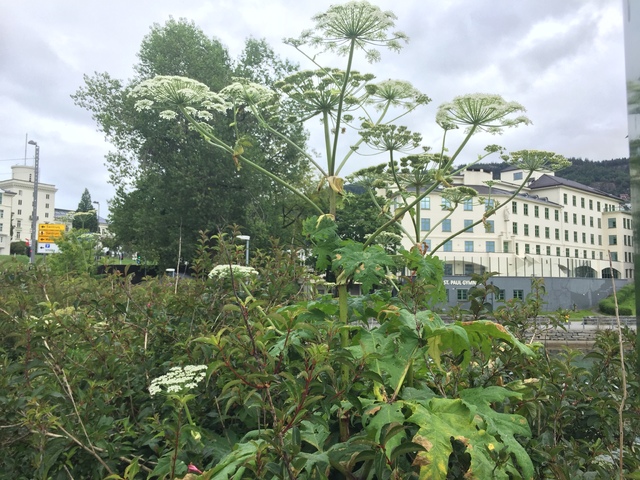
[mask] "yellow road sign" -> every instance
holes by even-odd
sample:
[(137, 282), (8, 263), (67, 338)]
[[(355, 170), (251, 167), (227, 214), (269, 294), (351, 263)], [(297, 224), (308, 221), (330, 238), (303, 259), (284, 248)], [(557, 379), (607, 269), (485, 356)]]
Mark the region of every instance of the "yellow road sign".
[(48, 231), (55, 231), (64, 232), (66, 228), (66, 224), (39, 224), (38, 227), (39, 230)]

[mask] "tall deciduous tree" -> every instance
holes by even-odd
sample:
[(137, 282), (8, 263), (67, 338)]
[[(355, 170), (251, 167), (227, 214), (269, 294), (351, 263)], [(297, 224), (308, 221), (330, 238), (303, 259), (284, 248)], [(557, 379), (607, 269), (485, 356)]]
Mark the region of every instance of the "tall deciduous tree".
[(91, 199), (91, 196), (87, 188), (85, 188), (73, 218), (72, 225), (74, 229), (85, 229), (91, 232), (98, 232), (99, 228), (97, 215)]
[[(170, 122), (150, 113), (137, 110), (128, 94), (132, 84), (156, 75), (190, 76), (205, 84), (213, 91), (218, 91), (238, 75), (254, 75), (274, 81), (292, 70), (293, 66), (278, 59), (264, 42), (249, 39), (245, 52), (236, 63), (232, 62), (225, 47), (217, 40), (209, 38), (190, 21), (170, 19), (165, 25), (153, 25), (150, 32), (143, 40), (135, 69), (137, 76), (130, 84), (111, 78), (106, 72), (85, 77), (85, 84), (73, 97), (76, 104), (91, 111), (100, 128), (115, 148), (107, 157), (111, 183), (117, 188), (111, 203), (110, 230), (122, 245), (140, 252), (147, 258), (158, 260), (161, 265), (174, 265), (181, 241), (181, 258), (190, 260), (199, 230), (216, 230), (233, 223), (241, 225), (243, 231), (252, 236), (252, 244), (257, 247), (268, 236), (281, 234), (277, 227), (283, 223), (274, 217), (283, 209), (278, 205), (287, 197), (274, 188), (271, 181), (247, 169), (238, 169), (232, 156), (200, 141), (200, 135), (189, 128), (186, 121)], [(270, 165), (282, 174), (294, 180), (303, 176), (305, 171), (295, 151), (256, 124), (247, 126), (244, 149), (259, 152), (259, 161)], [(225, 128), (233, 121), (228, 116), (221, 116), (211, 121)], [(302, 138), (302, 128), (290, 127), (289, 134)]]

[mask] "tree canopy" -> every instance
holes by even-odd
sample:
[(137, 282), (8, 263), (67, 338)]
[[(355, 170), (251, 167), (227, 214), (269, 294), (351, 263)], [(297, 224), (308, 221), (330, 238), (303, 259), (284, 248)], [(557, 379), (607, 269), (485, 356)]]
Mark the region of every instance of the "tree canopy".
[(90, 231), (88, 232), (99, 232), (99, 224), (97, 214), (92, 201), (91, 196), (87, 188), (85, 188), (73, 218), (72, 225), (74, 229), (85, 229)]
[[(265, 245), (269, 236), (288, 238), (278, 217), (290, 195), (275, 187), (269, 179), (247, 169), (240, 169), (231, 156), (200, 140), (200, 135), (189, 128), (186, 121), (169, 122), (152, 113), (137, 110), (128, 94), (134, 84), (156, 75), (174, 75), (194, 78), (216, 91), (228, 84), (235, 75), (259, 77), (263, 81), (272, 82), (293, 70), (294, 66), (278, 58), (264, 41), (250, 39), (237, 62), (231, 60), (225, 47), (216, 39), (207, 37), (192, 21), (170, 19), (163, 25), (154, 24), (143, 40), (138, 55), (139, 63), (134, 66), (136, 77), (125, 83), (104, 72), (85, 77), (85, 85), (72, 96), (76, 104), (91, 111), (100, 129), (114, 148), (106, 157), (110, 180), (117, 190), (110, 206), (110, 230), (122, 245), (164, 265), (174, 265), (180, 248), (182, 260), (190, 260), (200, 230), (217, 231), (230, 224), (240, 224), (243, 232), (252, 236), (254, 246)], [(305, 169), (298, 153), (257, 125), (245, 124), (245, 148), (252, 151), (260, 163), (268, 163), (273, 170), (295, 182), (304, 177)], [(222, 115), (212, 121), (231, 142), (230, 117)], [(287, 127), (288, 135), (304, 139), (303, 130), (295, 125)]]

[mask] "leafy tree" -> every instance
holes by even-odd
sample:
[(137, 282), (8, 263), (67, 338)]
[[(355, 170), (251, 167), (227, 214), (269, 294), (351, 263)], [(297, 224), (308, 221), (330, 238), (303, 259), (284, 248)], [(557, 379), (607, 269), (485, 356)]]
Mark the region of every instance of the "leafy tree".
[[(272, 182), (255, 172), (238, 168), (233, 156), (200, 141), (200, 134), (189, 128), (187, 122), (170, 122), (135, 108), (134, 102), (129, 96), (132, 84), (156, 75), (176, 75), (196, 78), (215, 91), (228, 84), (234, 73), (248, 74), (260, 70), (262, 78), (277, 78), (294, 68), (289, 64), (281, 61), (264, 42), (252, 40), (236, 65), (231, 61), (226, 50), (217, 40), (209, 38), (191, 22), (171, 19), (164, 25), (155, 24), (142, 43), (136, 68), (137, 77), (129, 84), (112, 78), (106, 73), (85, 76), (85, 85), (72, 97), (78, 105), (91, 111), (98, 125), (115, 148), (106, 158), (111, 182), (117, 189), (111, 204), (110, 230), (125, 249), (140, 252), (146, 258), (159, 261), (162, 266), (174, 266), (179, 249), (183, 259), (191, 259), (199, 230), (216, 231), (231, 223), (243, 225), (243, 233), (251, 235), (253, 245), (260, 246), (270, 236), (287, 237), (279, 227), (282, 223), (277, 216), (290, 195), (273, 187)], [(264, 130), (249, 124), (245, 133), (245, 150), (255, 152), (261, 163), (267, 163), (294, 182), (303, 177), (306, 171), (298, 153)], [(287, 130), (290, 137), (303, 139), (301, 128), (290, 125)], [(212, 121), (221, 128), (232, 121), (226, 116), (220, 116)]]
[(10, 254), (13, 255), (27, 255), (28, 249), (26, 242), (22, 241), (15, 241), (17, 242), (12, 242), (10, 245)]
[(97, 215), (91, 199), (91, 195), (86, 187), (73, 217), (72, 225), (74, 229), (82, 229), (87, 230), (90, 232), (98, 232), (99, 228)]

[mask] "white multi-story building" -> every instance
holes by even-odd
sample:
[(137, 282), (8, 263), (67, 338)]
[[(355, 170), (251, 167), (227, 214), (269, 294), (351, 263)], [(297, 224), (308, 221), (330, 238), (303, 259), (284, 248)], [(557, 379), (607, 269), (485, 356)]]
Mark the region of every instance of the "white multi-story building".
[[(461, 204), (452, 211), (438, 189), (420, 202), (420, 230), (425, 247), (445, 262), (445, 276), (464, 276), (489, 271), (510, 277), (633, 278), (633, 236), (631, 211), (622, 199), (576, 182), (558, 177), (551, 172), (536, 172), (517, 195), (511, 198), (526, 176), (523, 170), (512, 168), (502, 171), (500, 179), (494, 179), (491, 174), (478, 167), (462, 172), (453, 178), (453, 186), (466, 186), (478, 191), (478, 196)], [(473, 223), (482, 218), (486, 210), (497, 203), (502, 204), (501, 208), (484, 222), (471, 227)], [(409, 233), (414, 230), (410, 217), (406, 214), (402, 224)], [(406, 248), (414, 247), (414, 239), (405, 237), (402, 244)], [(450, 240), (446, 239), (462, 229), (460, 234)]]
[[(34, 190), (34, 167), (26, 165), (17, 165), (12, 167), (12, 179), (0, 180), (0, 192), (4, 191), (6, 196), (10, 199), (10, 206), (8, 232), (10, 236), (10, 241), (31, 240), (31, 222), (33, 210)], [(54, 223), (54, 216), (55, 194), (57, 190), (54, 185), (43, 183), (38, 181), (38, 200), (37, 223)], [(6, 252), (1, 249), (3, 245), (0, 242), (0, 254), (8, 254), (10, 246), (6, 245)], [(0, 205), (5, 205), (1, 201)]]
[(11, 233), (12, 205), (13, 201), (12, 200), (15, 195), (13, 192), (0, 188), (0, 255), (6, 255), (10, 253)]

